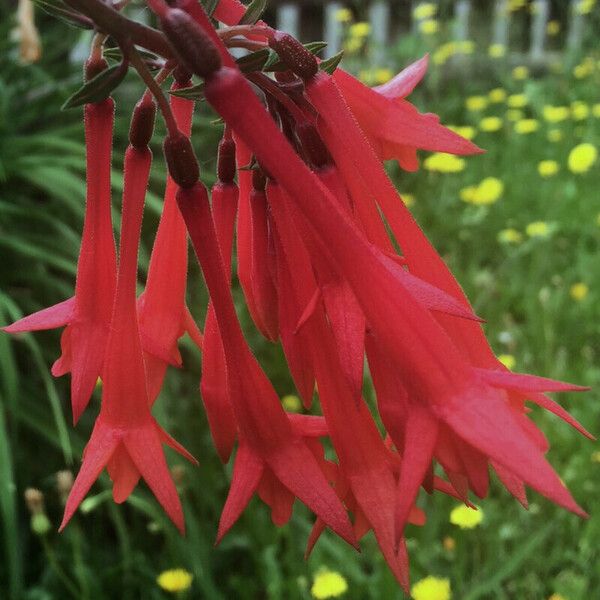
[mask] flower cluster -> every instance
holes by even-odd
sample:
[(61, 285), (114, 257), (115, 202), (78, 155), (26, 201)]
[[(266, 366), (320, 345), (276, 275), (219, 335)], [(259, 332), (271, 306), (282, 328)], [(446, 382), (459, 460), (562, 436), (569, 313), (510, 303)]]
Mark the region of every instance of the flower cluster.
[[(161, 447), (165, 443), (193, 461), (193, 457), (160, 427), (151, 412), (169, 366), (182, 366), (177, 341), (186, 331), (204, 354), (200, 389), (215, 447), (223, 463), (234, 457), (232, 482), (218, 528), (217, 541), (233, 526), (255, 493), (270, 507), (273, 522), (280, 527), (289, 520), (296, 497), (316, 515), (307, 553), (327, 527), (354, 546), (371, 529), (397, 580), (408, 590), (408, 559), (403, 530), (408, 522), (423, 526), (426, 516), (415, 504), (420, 488), (453, 496), (469, 507), (456, 513), (458, 526), (473, 526), (483, 513), (472, 511), (471, 492), (481, 499), (488, 494), (490, 466), (508, 490), (526, 507), (526, 484), (568, 510), (585, 515), (544, 457), (549, 444), (530, 418), (527, 402), (543, 406), (589, 437), (586, 431), (545, 393), (583, 388), (511, 371), (494, 354), (461, 287), (419, 227), (386, 175), (382, 161), (393, 159), (407, 172), (418, 169), (417, 149), (432, 151), (430, 168), (446, 172), (456, 170), (456, 156), (480, 152), (476, 145), (441, 125), (434, 114), (421, 114), (405, 99), (425, 73), (428, 59), (421, 59), (384, 84), (372, 89), (331, 63), (322, 62), (294, 38), (251, 18), (238, 0), (220, 0), (213, 16), (228, 26), (217, 31), (198, 1), (179, 0), (174, 8), (161, 0), (148, 0), (165, 35), (136, 24), (98, 0), (69, 1), (116, 39), (128, 64), (137, 69), (148, 88), (134, 110), (124, 168), (123, 207), (118, 258), (112, 234), (110, 171), (114, 102), (110, 97), (98, 98), (98, 75), (107, 69), (97, 37), (86, 70), (97, 94), (84, 106), (88, 164), (86, 213), (74, 297), (4, 328), (11, 333), (63, 327), (61, 356), (51, 369), (55, 376), (70, 373), (74, 422), (84, 412), (98, 378), (102, 380), (101, 408), (65, 508), (64, 528), (103, 469), (108, 468), (115, 502), (124, 502), (142, 477), (175, 524), (184, 531), (182, 508)], [(267, 340), (281, 344), (301, 401), (308, 411), (317, 392), (322, 416), (298, 413), (298, 403), (288, 399), (284, 407), (246, 342), (235, 311), (230, 286), (234, 238), (238, 278), (254, 323)], [(150, 147), (157, 101), (168, 128), (163, 147), (169, 171), (162, 217), (156, 235), (145, 290), (136, 298), (138, 243), (152, 155)], [(190, 139), (194, 93), (200, 93), (225, 123), (217, 164), (218, 179), (210, 194), (199, 180), (199, 168)], [(202, 336), (186, 305), (187, 234), (202, 269), (210, 297)], [(471, 190), (472, 202), (489, 204), (502, 195), (502, 183), (489, 177)], [(154, 80), (133, 44), (134, 40), (164, 59)], [(365, 357), (376, 394), (375, 408), (362, 397)], [(244, 47), (253, 53), (237, 63), (228, 50)], [(345, 582), (329, 578), (318, 583), (343, 593)], [(173, 75), (170, 107), (159, 86)], [(434, 582), (439, 597), (450, 597), (448, 582)], [(337, 458), (326, 457), (322, 440), (329, 438)]]

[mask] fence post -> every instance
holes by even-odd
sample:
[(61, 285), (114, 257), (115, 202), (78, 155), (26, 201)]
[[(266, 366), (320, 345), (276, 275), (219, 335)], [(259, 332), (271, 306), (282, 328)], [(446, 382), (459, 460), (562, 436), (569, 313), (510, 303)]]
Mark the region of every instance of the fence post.
[(530, 56), (532, 61), (538, 62), (543, 59), (547, 25), (549, 14), (549, 4), (548, 0), (536, 0), (533, 5), (534, 11), (531, 27), (531, 37)]
[(278, 6), (276, 20), (278, 29), (286, 32), (297, 38), (299, 37), (300, 23), (300, 7), (295, 3), (285, 3)]
[(492, 43), (495, 45), (502, 46), (508, 50), (509, 40), (509, 7), (508, 0), (496, 0), (494, 9), (493, 36)]
[(369, 5), (369, 20), (372, 32), (371, 37), (373, 44), (373, 58), (376, 64), (380, 63), (385, 59), (386, 53), (386, 47), (388, 43), (389, 37), (390, 7), (388, 1), (384, 0), (379, 0)]
[(584, 15), (576, 9), (579, 2), (579, 0), (575, 0), (570, 2), (569, 14), (570, 20), (567, 38), (567, 49), (572, 53), (580, 50), (584, 28)]
[(463, 41), (468, 39), (469, 35), (469, 22), (471, 10), (471, 0), (457, 0), (455, 7), (455, 17), (456, 21), (455, 23), (454, 38), (458, 41)]
[(324, 51), (325, 58), (328, 58), (338, 53), (341, 48), (343, 29), (342, 25), (336, 17), (336, 13), (344, 7), (341, 2), (334, 1), (326, 3), (325, 8), (324, 41), (327, 42), (327, 46)]

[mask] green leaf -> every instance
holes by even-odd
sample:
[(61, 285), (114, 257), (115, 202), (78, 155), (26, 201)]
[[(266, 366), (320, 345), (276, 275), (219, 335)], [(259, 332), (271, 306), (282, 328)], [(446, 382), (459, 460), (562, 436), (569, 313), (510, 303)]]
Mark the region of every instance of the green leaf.
[(323, 41), (315, 41), (304, 44), (304, 47), (312, 53), (312, 54), (317, 55), (323, 49), (327, 46), (327, 42)]
[(219, 3), (219, 0), (202, 0), (202, 4), (204, 8), (205, 11), (209, 17), (212, 17)]
[[(263, 71), (280, 71), (287, 70), (289, 67), (285, 63), (281, 61), (278, 55), (274, 50), (270, 50), (270, 54), (269, 58), (263, 67)], [(315, 55), (319, 53), (323, 48), (327, 46), (327, 42), (317, 41), (315, 42), (311, 42), (304, 45), (305, 48)]]
[[(122, 63), (123, 57), (120, 48), (117, 46), (103, 50), (103, 54), (104, 58), (117, 61)], [(158, 56), (150, 52), (139, 48), (135, 48), (140, 55), (144, 61), (148, 61), (155, 62), (163, 60)]]
[(111, 93), (121, 82), (124, 78), (127, 72), (127, 63), (121, 63), (112, 66), (106, 69), (87, 82), (78, 90), (67, 99), (61, 108), (61, 110), (72, 108), (86, 104), (99, 102), (107, 98)]
[(49, 2), (45, 0), (33, 0), (35, 5), (51, 16), (55, 17), (72, 26), (84, 29), (92, 29), (93, 26), (90, 20), (88, 25), (86, 22), (86, 18), (74, 11), (68, 9), (67, 5), (60, 1), (54, 2)]
[(254, 24), (259, 20), (263, 13), (266, 8), (267, 0), (253, 0), (248, 6), (244, 15), (239, 22), (240, 25), (249, 24)]
[(204, 98), (204, 82), (188, 87), (176, 90), (169, 90), (169, 94), (179, 97), (192, 100), (198, 100)]
[(271, 51), (267, 47), (251, 53), (236, 60), (238, 66), (242, 72), (261, 71), (270, 59), (271, 55)]
[(343, 56), (344, 51), (340, 51), (340, 52), (329, 58), (321, 62), (319, 66), (320, 70), (324, 71), (331, 75), (335, 71), (339, 64)]

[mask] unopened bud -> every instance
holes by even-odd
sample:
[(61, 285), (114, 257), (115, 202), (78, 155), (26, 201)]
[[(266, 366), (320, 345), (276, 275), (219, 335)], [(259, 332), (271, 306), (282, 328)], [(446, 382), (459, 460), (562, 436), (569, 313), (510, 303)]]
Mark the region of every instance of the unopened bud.
[(108, 68), (108, 62), (103, 58), (91, 57), (84, 63), (84, 77), (85, 81), (89, 81), (95, 77), (100, 73)]
[(180, 132), (175, 136), (166, 136), (164, 143), (163, 148), (170, 176), (181, 188), (190, 188), (194, 186), (199, 178), (199, 167), (190, 139)]
[(65, 504), (69, 494), (73, 486), (74, 480), (73, 473), (68, 470), (65, 470), (57, 472), (56, 477), (56, 485), (58, 493), (63, 504)]
[(309, 80), (318, 72), (318, 64), (314, 55), (309, 51), (297, 40), (289, 34), (280, 32), (276, 32), (274, 36), (269, 40), (269, 44), (277, 53), (282, 61), (296, 74), (304, 80)]
[(132, 116), (129, 133), (129, 142), (134, 148), (141, 149), (145, 149), (148, 145), (153, 135), (156, 112), (156, 106), (153, 100), (145, 97), (135, 105)]
[(187, 471), (186, 466), (179, 464), (175, 465), (171, 468), (171, 474), (174, 482), (177, 487), (181, 487), (185, 482)]
[(328, 151), (320, 136), (316, 127), (312, 123), (305, 122), (297, 125), (296, 129), (296, 133), (301, 144), (306, 157), (314, 167), (321, 168), (328, 165), (332, 162)]
[(261, 192), (265, 190), (266, 186), (266, 177), (264, 171), (260, 168), (255, 168), (252, 173), (252, 186), (255, 191)]
[(30, 523), (32, 532), (36, 535), (40, 536), (44, 536), (48, 534), (52, 527), (52, 525), (46, 514), (42, 512), (42, 513), (33, 514)]
[(218, 150), (217, 171), (219, 181), (223, 183), (229, 184), (234, 181), (236, 170), (236, 165), (235, 154), (236, 150), (235, 143), (232, 138), (224, 138), (220, 141)]
[(44, 512), (44, 497), (43, 493), (39, 490), (34, 488), (27, 488), (24, 493), (24, 497), (27, 508), (32, 515), (38, 514)]
[(204, 30), (193, 19), (189, 14), (182, 10), (174, 8), (168, 10), (161, 20), (161, 25), (164, 32), (183, 66), (193, 73), (205, 79), (221, 68), (221, 58), (215, 45)]

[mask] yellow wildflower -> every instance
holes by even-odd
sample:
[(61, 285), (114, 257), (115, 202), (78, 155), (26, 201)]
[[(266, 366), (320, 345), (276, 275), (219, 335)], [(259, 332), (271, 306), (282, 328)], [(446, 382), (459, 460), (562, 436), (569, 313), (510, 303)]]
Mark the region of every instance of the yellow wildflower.
[(513, 228), (507, 228), (502, 230), (498, 234), (498, 240), (502, 243), (513, 244), (517, 244), (521, 242), (523, 238), (522, 234), (517, 230)]
[(511, 109), (506, 112), (506, 117), (508, 120), (513, 122), (518, 121), (523, 119), (524, 115), (523, 111), (522, 111), (518, 109)]
[(539, 126), (539, 122), (535, 119), (521, 119), (515, 123), (514, 129), (517, 134), (523, 135), (532, 133), (538, 130)]
[(561, 594), (557, 593), (553, 593), (548, 599), (549, 600), (568, 600), (566, 597)]
[(547, 222), (543, 221), (535, 221), (530, 223), (526, 227), (526, 234), (530, 237), (547, 237), (550, 232), (550, 228)]
[(547, 137), (550, 142), (554, 142), (555, 143), (561, 141), (563, 137), (563, 134), (561, 130), (557, 129), (552, 129), (548, 131)]
[(538, 172), (541, 177), (551, 177), (558, 173), (560, 167), (557, 161), (553, 160), (543, 160), (538, 163)]
[(432, 171), (435, 171), (443, 173), (455, 173), (464, 170), (465, 166), (465, 160), (454, 155), (443, 153), (435, 153), (426, 158), (423, 164), (425, 169)]
[(576, 301), (582, 301), (588, 295), (589, 291), (588, 285), (582, 282), (574, 283), (570, 288), (569, 292), (571, 297)]
[(461, 189), (459, 193), (459, 196), (461, 200), (467, 203), (473, 203), (475, 196), (477, 188), (476, 186), (468, 186)]
[(434, 19), (428, 19), (423, 21), (419, 25), (419, 30), (425, 35), (432, 35), (436, 34), (439, 30), (439, 22)]
[(514, 356), (510, 354), (500, 354), (497, 358), (507, 369), (512, 370), (515, 368), (516, 364), (516, 360)]
[(600, 118), (600, 103), (597, 103), (593, 105), (591, 110), (592, 114), (595, 118)]
[(595, 451), (591, 454), (591, 458), (592, 462), (600, 463), (600, 451)]
[(473, 54), (475, 47), (475, 43), (471, 40), (462, 40), (457, 42), (456, 41), (456, 46), (457, 52), (464, 54)]
[(508, 10), (512, 12), (516, 11), (525, 7), (526, 1), (527, 0), (509, 0), (508, 6)]
[(590, 143), (584, 143), (578, 145), (571, 150), (568, 159), (568, 166), (571, 172), (576, 173), (585, 173), (590, 169), (596, 160), (598, 155), (598, 152), (595, 146)]
[(465, 505), (459, 505), (452, 510), (450, 514), (450, 522), (455, 525), (456, 525), (462, 529), (472, 529), (479, 525), (483, 519), (483, 511), (480, 509), (476, 510)]
[(501, 103), (505, 101), (507, 97), (506, 91), (502, 88), (494, 88), (489, 92), (488, 96), (491, 103)]
[(595, 4), (595, 0), (578, 0), (575, 6), (575, 11), (579, 14), (589, 14), (593, 9)]
[(302, 405), (300, 400), (297, 395), (290, 394), (282, 397), (281, 401), (284, 409), (289, 412), (298, 412), (302, 409)]
[(364, 40), (362, 38), (352, 37), (345, 41), (344, 46), (344, 50), (349, 54), (357, 52), (362, 48), (364, 44)]
[(482, 119), (479, 124), (479, 130), (486, 132), (495, 132), (501, 129), (503, 125), (502, 119), (496, 116), (491, 116)]
[(528, 103), (528, 99), (526, 95), (522, 94), (512, 94), (507, 99), (507, 103), (510, 108), (524, 108)]
[(451, 598), (450, 580), (446, 578), (438, 578), (433, 576), (429, 576), (414, 584), (411, 588), (411, 595), (414, 600), (450, 600)]
[(560, 32), (561, 26), (560, 22), (557, 20), (552, 20), (548, 22), (547, 27), (546, 29), (549, 36), (554, 36), (558, 34)]
[(336, 21), (344, 23), (350, 22), (352, 19), (352, 13), (349, 9), (345, 8), (340, 8), (335, 12), (334, 17)]
[(489, 205), (495, 203), (503, 193), (504, 187), (503, 183), (498, 179), (493, 177), (489, 177), (482, 180), (478, 186), (468, 186), (460, 191), (460, 198), (465, 202), (477, 205)]
[(455, 551), (456, 545), (455, 539), (449, 536), (445, 536), (442, 543), (444, 549), (449, 552)]
[(374, 74), (374, 79), (377, 84), (382, 84), (388, 82), (392, 78), (394, 74), (392, 70), (388, 68), (376, 68)]
[(164, 590), (168, 592), (175, 593), (185, 591), (191, 587), (193, 576), (191, 573), (183, 569), (179, 568), (180, 569), (173, 569), (162, 572), (157, 579), (157, 584)]
[(350, 26), (349, 31), (349, 36), (355, 38), (364, 38), (370, 35), (371, 27), (369, 23), (365, 22), (357, 22)]
[(450, 125), (445, 126), (455, 133), (466, 139), (471, 140), (475, 137), (476, 131), (474, 127), (470, 126)]
[(433, 3), (422, 3), (414, 8), (413, 13), (413, 17), (418, 20), (430, 19), (436, 15), (437, 10), (437, 6)]
[(412, 207), (415, 203), (415, 198), (413, 194), (405, 193), (401, 193), (400, 196), (402, 200), (407, 207)]
[(590, 113), (590, 109), (588, 104), (582, 101), (575, 101), (571, 103), (571, 113), (574, 120), (579, 121), (587, 119)]
[(512, 74), (513, 78), (516, 80), (526, 80), (529, 75), (529, 69), (525, 66), (518, 66), (513, 69)]
[(348, 589), (348, 585), (345, 578), (338, 572), (323, 569), (315, 575), (311, 591), (312, 597), (319, 599), (324, 599), (342, 596)]
[(466, 99), (465, 104), (467, 110), (472, 111), (479, 111), (483, 110), (487, 107), (488, 103), (488, 99), (484, 96), (471, 96)]
[(557, 123), (568, 119), (570, 115), (570, 111), (569, 107), (565, 106), (559, 106), (545, 105), (543, 108), (543, 117), (547, 122), (552, 123)]
[(488, 55), (492, 58), (503, 58), (506, 54), (506, 46), (502, 44), (497, 43), (491, 44), (488, 48)]
[(575, 78), (579, 79), (583, 79), (587, 77), (592, 74), (593, 70), (593, 64), (588, 61), (584, 61), (573, 68), (573, 74)]

